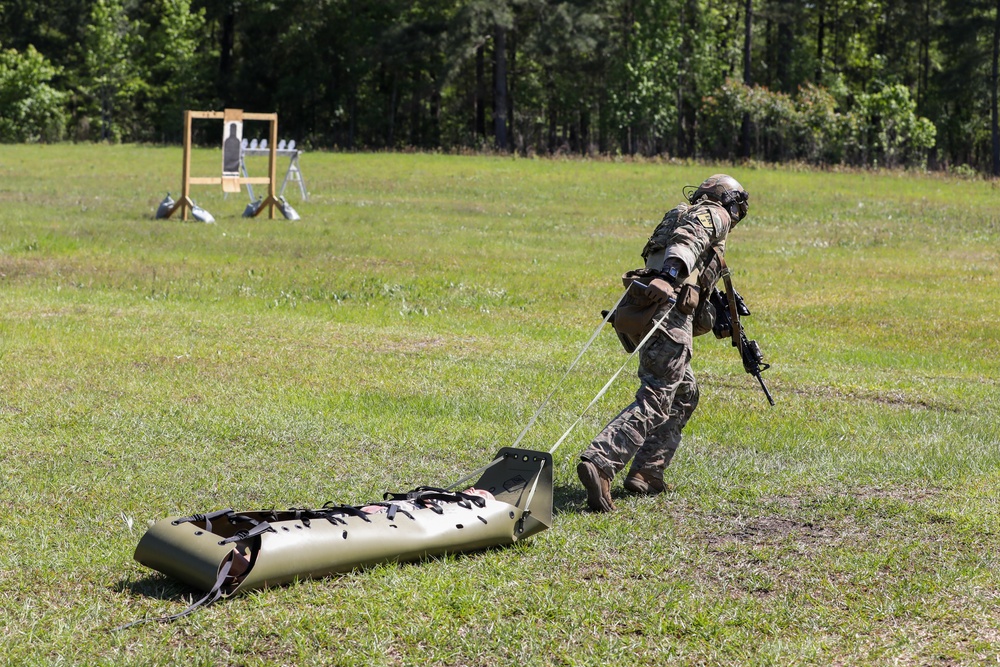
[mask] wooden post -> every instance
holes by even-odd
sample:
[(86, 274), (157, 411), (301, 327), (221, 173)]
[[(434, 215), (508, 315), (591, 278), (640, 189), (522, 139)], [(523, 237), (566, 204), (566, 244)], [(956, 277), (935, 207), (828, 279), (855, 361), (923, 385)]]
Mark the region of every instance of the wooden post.
[(260, 183), (268, 183), (268, 194), (257, 210), (255, 216), (260, 214), (264, 208), (268, 208), (270, 219), (274, 219), (274, 208), (278, 203), (276, 192), (277, 139), (278, 134), (277, 125), (277, 113), (244, 113), (244, 120), (256, 120), (269, 122), (269, 173), (267, 177), (258, 179), (252, 178), (241, 179), (241, 182)]
[(271, 202), (269, 214), (269, 219), (274, 219), (274, 206), (277, 201), (276, 196), (276, 186), (277, 148), (278, 140), (277, 115), (275, 114), (273, 119), (270, 124), (270, 132), (269, 145), (270, 149), (269, 160), (269, 182), (268, 189)]
[[(278, 202), (276, 190), (277, 145), (278, 141), (277, 113), (245, 113), (237, 109), (227, 109), (223, 112), (184, 110), (184, 134), (181, 196), (167, 214), (167, 219), (180, 208), (183, 220), (187, 222), (189, 211), (194, 205), (190, 198), (190, 185), (220, 185), (232, 187), (247, 184), (268, 184), (268, 196), (255, 213), (255, 216), (268, 206), (270, 219), (274, 219), (274, 209)], [(240, 117), (244, 120), (269, 122), (269, 175), (265, 177), (242, 177), (238, 178), (208, 177), (191, 177), (192, 139), (192, 119), (207, 119), (222, 120)]]
[(182, 180), (182, 195), (179, 202), (182, 209), (182, 220), (187, 222), (189, 205), (190, 187), (191, 149), (192, 113), (189, 109), (184, 111), (184, 125), (185, 125)]

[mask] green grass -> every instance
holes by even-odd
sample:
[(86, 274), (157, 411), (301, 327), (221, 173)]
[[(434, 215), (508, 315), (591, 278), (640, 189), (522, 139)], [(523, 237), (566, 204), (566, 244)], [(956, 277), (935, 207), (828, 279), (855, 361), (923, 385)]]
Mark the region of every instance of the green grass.
[[(306, 154), (301, 161), (311, 200), (289, 196), (302, 222), (240, 218), (246, 200), (196, 186), (193, 199), (217, 216), (217, 225), (152, 220), (157, 203), (181, 180), (179, 148), (68, 146), (0, 147), (0, 661), (11, 664), (658, 665), (994, 664), (1000, 655), (1000, 505), (1000, 318), (1000, 192), (990, 183), (927, 176), (728, 168), (752, 193), (751, 216), (732, 233), (727, 258), (754, 314), (746, 324), (774, 366), (765, 376), (778, 403), (771, 409), (729, 345), (709, 337), (696, 340), (694, 365), (703, 397), (667, 477), (675, 490), (654, 500), (616, 495), (616, 514), (589, 515), (573, 469), (576, 455), (636, 389), (630, 369), (556, 453), (556, 519), (554, 528), (512, 548), (376, 569), (239, 596), (169, 625), (150, 624), (114, 634), (109, 629), (133, 619), (180, 611), (194, 592), (134, 563), (131, 554), (149, 520), (230, 506), (243, 509), (367, 502), (387, 491), (454, 481), (512, 442), (592, 332), (660, 215), (715, 167), (656, 163), (548, 161), (430, 155)], [(625, 358), (611, 334), (603, 334), (555, 397), (523, 445), (548, 450)], [(218, 170), (218, 151), (196, 152), (195, 176)]]

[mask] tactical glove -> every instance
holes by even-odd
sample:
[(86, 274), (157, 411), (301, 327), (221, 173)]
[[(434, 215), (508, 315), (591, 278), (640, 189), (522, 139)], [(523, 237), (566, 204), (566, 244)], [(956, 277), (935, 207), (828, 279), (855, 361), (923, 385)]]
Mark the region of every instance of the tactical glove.
[(647, 288), (646, 293), (649, 299), (654, 302), (661, 304), (665, 304), (671, 301), (675, 298), (675, 289), (665, 280), (658, 278), (650, 281)]

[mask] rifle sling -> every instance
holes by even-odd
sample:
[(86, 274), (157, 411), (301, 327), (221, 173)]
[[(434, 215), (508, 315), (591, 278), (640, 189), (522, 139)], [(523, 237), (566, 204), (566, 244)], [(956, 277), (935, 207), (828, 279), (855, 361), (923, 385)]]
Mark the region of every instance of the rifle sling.
[(733, 286), (730, 272), (724, 258), (720, 254), (721, 271), (721, 275), (725, 283), (728, 297), (728, 305), (730, 313), (731, 326), (732, 345), (738, 349), (742, 356), (742, 329)]

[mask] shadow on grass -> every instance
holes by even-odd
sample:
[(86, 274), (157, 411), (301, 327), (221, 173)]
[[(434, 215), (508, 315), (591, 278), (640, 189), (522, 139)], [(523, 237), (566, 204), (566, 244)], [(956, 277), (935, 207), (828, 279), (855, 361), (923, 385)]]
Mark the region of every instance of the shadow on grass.
[[(553, 512), (556, 517), (563, 515), (594, 514), (587, 506), (587, 495), (582, 485), (556, 485), (553, 489)], [(642, 497), (618, 487), (613, 487), (611, 493), (612, 499), (617, 505), (619, 501), (634, 500)]]
[(555, 485), (553, 488), (553, 511), (555, 515), (564, 514), (580, 514), (589, 512), (586, 505), (586, 492), (581, 485)]
[(174, 600), (181, 601), (189, 597), (195, 599), (204, 593), (195, 588), (177, 581), (159, 573), (150, 573), (137, 579), (125, 578), (118, 581), (114, 586), (115, 592), (163, 600)]
[[(516, 547), (520, 543), (489, 546), (476, 550), (427, 556), (416, 560), (400, 561), (387, 560), (382, 562), (359, 566), (350, 570), (311, 577), (304, 575), (289, 582), (273, 586), (266, 586), (265, 589), (279, 589), (311, 581), (336, 580), (363, 573), (371, 573), (383, 568), (396, 568), (404, 570), (413, 567), (418, 567), (427, 563), (454, 560), (476, 559), (485, 554), (502, 552)], [(192, 587), (155, 571), (135, 579), (131, 578), (123, 578), (112, 587), (116, 592), (166, 601), (171, 601), (189, 604), (204, 595), (205, 591)], [(247, 589), (245, 592), (263, 589)]]

